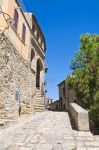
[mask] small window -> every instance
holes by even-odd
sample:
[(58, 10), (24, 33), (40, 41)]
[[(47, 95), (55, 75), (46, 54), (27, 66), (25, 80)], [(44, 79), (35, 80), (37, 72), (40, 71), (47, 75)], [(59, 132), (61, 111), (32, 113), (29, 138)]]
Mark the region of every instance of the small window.
[(35, 26), (33, 24), (32, 28), (33, 34), (35, 31)]
[(32, 48), (31, 52), (31, 56), (30, 61), (31, 61), (30, 68), (33, 69), (34, 65), (34, 60), (33, 60), (35, 56), (34, 50)]
[(23, 23), (22, 34), (22, 39), (25, 44), (26, 32), (26, 28), (24, 24)]
[(61, 100), (61, 109), (62, 107), (62, 96), (60, 100)]
[(56, 110), (58, 110), (58, 105), (56, 105)]
[(39, 34), (37, 30), (37, 38), (39, 41)]
[(63, 95), (65, 95), (65, 87), (63, 87)]
[(64, 105), (64, 111), (65, 109), (65, 103)]
[(42, 38), (41, 40), (41, 44), (40, 44), (42, 48)]
[(35, 55), (33, 48), (31, 51), (31, 61), (32, 63)]
[(14, 22), (14, 27), (16, 30), (17, 32), (18, 24), (19, 17), (18, 12), (15, 8), (14, 13), (14, 18), (15, 24)]

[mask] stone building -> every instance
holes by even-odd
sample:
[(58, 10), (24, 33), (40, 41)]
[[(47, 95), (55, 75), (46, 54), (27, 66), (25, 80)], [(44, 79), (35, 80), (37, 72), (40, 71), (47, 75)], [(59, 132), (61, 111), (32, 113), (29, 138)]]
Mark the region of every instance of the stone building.
[(70, 107), (69, 104), (73, 102), (76, 102), (76, 94), (73, 88), (72, 90), (66, 83), (65, 80), (63, 81), (62, 82), (58, 84), (59, 94), (59, 100), (55, 101), (50, 104), (49, 105), (50, 110), (67, 111), (69, 111)]
[(49, 105), (53, 102), (53, 99), (49, 97), (46, 97), (45, 99), (45, 103), (46, 109), (49, 109)]
[(30, 113), (34, 111), (43, 111), (44, 109), (44, 86), (45, 78), (44, 76), (45, 72), (45, 57), (46, 45), (44, 36), (35, 16), (31, 13), (24, 12), (21, 7), (21, 6), (18, 1), (19, 0), (0, 0), (0, 118), (15, 118), (22, 114), (26, 113)]
[(62, 82), (58, 84), (59, 94), (60, 105), (59, 106), (60, 110), (64, 110), (68, 111), (69, 109), (69, 104), (76, 101), (76, 94), (73, 88), (72, 90), (66, 83), (65, 80), (63, 81)]
[(60, 100), (55, 100), (57, 101), (53, 101), (51, 104), (50, 102), (48, 109), (54, 111), (60, 111)]

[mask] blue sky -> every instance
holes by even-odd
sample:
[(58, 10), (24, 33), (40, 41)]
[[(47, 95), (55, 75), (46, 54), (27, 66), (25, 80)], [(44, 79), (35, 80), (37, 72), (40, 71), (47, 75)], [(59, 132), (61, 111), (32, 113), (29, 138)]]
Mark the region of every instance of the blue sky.
[(88, 32), (92, 34), (93, 33), (99, 33), (99, 0), (47, 0), (24, 0), (24, 2), (28, 11), (33, 12), (36, 16), (39, 23), (45, 36), (46, 40), (47, 49), (46, 54), (46, 58), (48, 65), (49, 69), (47, 74), (46, 76), (47, 86), (46, 86), (48, 91), (47, 95), (53, 98), (54, 99), (58, 99), (58, 91), (57, 84), (64, 80), (69, 73), (71, 73), (70, 66), (70, 59), (74, 57), (75, 53), (79, 48), (80, 44), (79, 40), (82, 33), (84, 33)]

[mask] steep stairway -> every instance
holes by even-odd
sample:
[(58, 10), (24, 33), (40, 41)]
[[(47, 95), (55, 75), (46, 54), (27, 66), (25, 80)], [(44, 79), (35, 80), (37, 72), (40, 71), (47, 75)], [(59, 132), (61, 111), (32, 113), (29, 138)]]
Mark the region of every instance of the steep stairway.
[(45, 110), (45, 105), (44, 102), (45, 104), (44, 100), (44, 96), (41, 91), (42, 90), (36, 89), (36, 91), (34, 99), (34, 108), (35, 112), (41, 112)]

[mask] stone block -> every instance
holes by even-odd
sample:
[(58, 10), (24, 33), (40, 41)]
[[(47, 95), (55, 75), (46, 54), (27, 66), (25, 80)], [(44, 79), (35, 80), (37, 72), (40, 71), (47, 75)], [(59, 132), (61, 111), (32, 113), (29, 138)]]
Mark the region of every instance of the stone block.
[(76, 124), (78, 130), (81, 131), (89, 131), (89, 119), (88, 112), (80, 106), (75, 103), (71, 103), (70, 106), (70, 113), (71, 113), (74, 120)]

